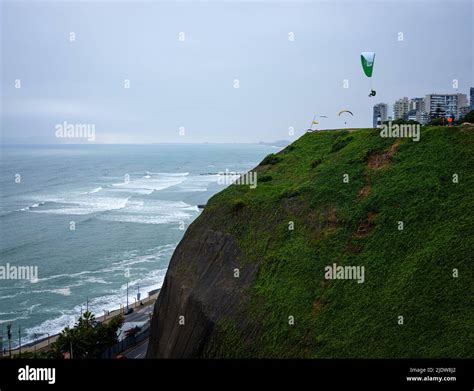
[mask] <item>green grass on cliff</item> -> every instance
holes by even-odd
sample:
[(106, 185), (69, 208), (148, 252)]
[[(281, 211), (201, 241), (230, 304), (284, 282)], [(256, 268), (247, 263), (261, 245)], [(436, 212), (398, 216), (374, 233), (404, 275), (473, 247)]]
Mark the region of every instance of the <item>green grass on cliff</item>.
[[(217, 324), (217, 330), (205, 351), (205, 356), (232, 357), (298, 357), (307, 358), (472, 357), (474, 350), (474, 266), (474, 128), (423, 127), (420, 140), (381, 138), (375, 129), (308, 133), (278, 154), (267, 157), (257, 169), (259, 181), (256, 190), (240, 185), (231, 186), (211, 199), (205, 212), (220, 211), (211, 221), (212, 229), (233, 234), (237, 239), (248, 263), (257, 262), (261, 267), (240, 309), (244, 322), (225, 318)], [(353, 280), (325, 280), (323, 268), (334, 263), (365, 267), (365, 282), (360, 284)], [(343, 183), (343, 174), (349, 174), (349, 183)], [(459, 182), (453, 184), (453, 174), (458, 174)], [(295, 317), (294, 326), (288, 323), (289, 316)], [(398, 230), (398, 221), (403, 221), (404, 229)], [(398, 316), (403, 316), (404, 324), (398, 325)], [(459, 270), (459, 277), (453, 277), (453, 269)], [(289, 223), (294, 221), (294, 230), (289, 230)]]

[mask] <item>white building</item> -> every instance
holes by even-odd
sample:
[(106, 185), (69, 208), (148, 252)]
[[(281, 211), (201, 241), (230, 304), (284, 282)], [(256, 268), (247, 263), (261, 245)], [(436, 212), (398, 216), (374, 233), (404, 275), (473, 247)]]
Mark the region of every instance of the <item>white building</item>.
[(453, 116), (456, 120), (460, 118), (461, 107), (467, 106), (467, 95), (459, 93), (453, 94), (429, 94), (425, 96), (424, 101), (425, 109), (431, 118), (445, 117), (449, 117)]
[(395, 102), (394, 107), (394, 118), (395, 120), (400, 119), (406, 119), (410, 106), (410, 102), (408, 98), (409, 97), (403, 97)]

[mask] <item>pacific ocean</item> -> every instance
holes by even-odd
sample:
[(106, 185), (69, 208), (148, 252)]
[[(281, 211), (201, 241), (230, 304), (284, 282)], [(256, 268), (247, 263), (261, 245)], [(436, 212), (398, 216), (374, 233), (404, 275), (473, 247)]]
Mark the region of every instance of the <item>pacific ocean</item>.
[(90, 310), (97, 315), (125, 304), (127, 280), (129, 288), (129, 300), (132, 304), (139, 290), (143, 298), (149, 291), (161, 287), (171, 255), (189, 225), (200, 213), (197, 205), (206, 203), (209, 198), (227, 185), (219, 184), (219, 172), (245, 172), (258, 165), (265, 155), (277, 151), (275, 147), (252, 144), (154, 144), (150, 145), (51, 145), (22, 146), (6, 145), (1, 146), (0, 243), (0, 266), (38, 266), (38, 281), (4, 279), (0, 280), (0, 319), (2, 336), (6, 333), (5, 325), (11, 323), (17, 337), (20, 326), (23, 343), (60, 332), (63, 328), (74, 324), (87, 302)]

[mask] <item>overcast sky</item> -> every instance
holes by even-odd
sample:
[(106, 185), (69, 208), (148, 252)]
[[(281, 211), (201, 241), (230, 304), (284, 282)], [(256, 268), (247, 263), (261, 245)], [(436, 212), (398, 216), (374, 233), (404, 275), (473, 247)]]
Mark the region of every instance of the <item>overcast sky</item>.
[[(379, 102), (393, 103), (399, 96), (417, 97), (432, 92), (454, 93), (453, 79), (458, 79), (458, 92), (467, 93), (473, 84), (473, 1), (386, 2), (378, 1), (321, 2), (265, 1), (146, 2), (76, 1), (53, 2), (29, 1), (2, 2), (1, 51), (2, 142), (56, 143), (65, 141), (55, 137), (55, 125), (64, 122), (94, 124), (97, 143), (204, 142), (253, 142), (297, 138), (309, 127), (313, 114), (329, 116), (320, 120), (320, 128), (344, 127), (344, 120), (336, 115), (340, 109), (350, 109), (355, 115), (347, 121), (347, 126), (372, 127), (372, 106)], [(362, 51), (376, 51), (373, 86), (377, 91), (376, 98), (369, 98), (370, 85), (361, 68), (360, 55)], [(21, 79), (21, 88), (15, 88), (15, 79)], [(288, 135), (290, 126), (295, 129), (295, 136)], [(125, 79), (130, 80), (130, 88), (124, 88)], [(75, 33), (75, 42), (70, 40), (70, 32)], [(180, 127), (184, 127), (185, 136), (179, 134)], [(180, 32), (184, 32), (184, 41), (180, 41)], [(344, 79), (348, 80), (348, 88), (344, 88)], [(240, 88), (234, 88), (236, 78)]]

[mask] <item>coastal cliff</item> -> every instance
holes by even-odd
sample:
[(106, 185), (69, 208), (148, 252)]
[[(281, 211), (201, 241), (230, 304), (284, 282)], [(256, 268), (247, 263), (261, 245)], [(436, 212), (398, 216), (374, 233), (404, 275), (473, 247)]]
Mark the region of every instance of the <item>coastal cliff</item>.
[(423, 127), (419, 141), (408, 138), (382, 138), (376, 129), (309, 132), (277, 154), (267, 156), (256, 169), (259, 186), (233, 185), (211, 198), (203, 212), (188, 229), (173, 255), (154, 312), (147, 358), (221, 357), (298, 358), (469, 357), (474, 349), (471, 336), (474, 323), (473, 292), (474, 214), (474, 129), (470, 127)]

